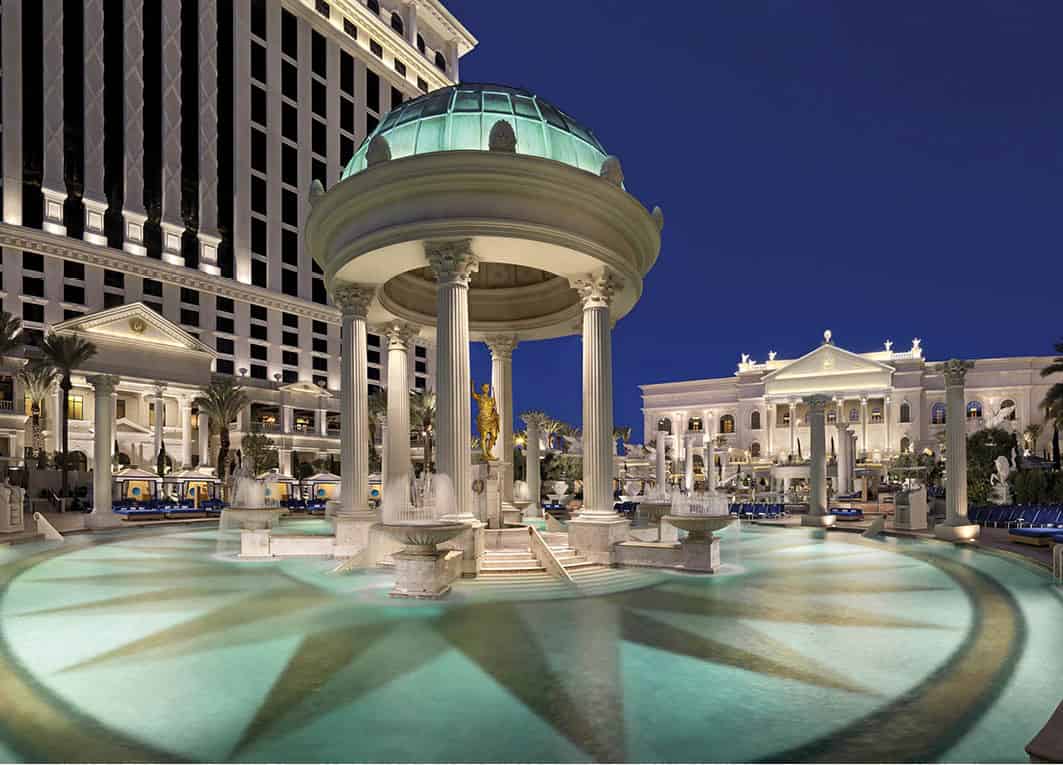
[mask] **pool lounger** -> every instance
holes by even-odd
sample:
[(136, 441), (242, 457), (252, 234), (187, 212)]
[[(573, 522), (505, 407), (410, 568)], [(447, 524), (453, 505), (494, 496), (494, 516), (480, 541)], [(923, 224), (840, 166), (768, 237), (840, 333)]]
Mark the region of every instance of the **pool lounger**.
[(1050, 528), (1013, 528), (1009, 530), (1009, 538), (1016, 542), (1038, 546), (1049, 546), (1060, 537), (1063, 536), (1063, 528), (1059, 527), (1052, 527)]

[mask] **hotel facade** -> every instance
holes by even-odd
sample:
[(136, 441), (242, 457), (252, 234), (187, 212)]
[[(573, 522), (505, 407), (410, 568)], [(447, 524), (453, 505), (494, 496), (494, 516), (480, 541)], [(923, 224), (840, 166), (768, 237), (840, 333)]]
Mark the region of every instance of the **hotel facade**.
[[(118, 451), (134, 464), (152, 463), (161, 438), (177, 464), (206, 464), (207, 443), (191, 401), (212, 375), (232, 375), (247, 387), (253, 403), (239, 420), (234, 440), (255, 429), (270, 433), (279, 446), (281, 463), (339, 453), (340, 313), (331, 303), (321, 271), (305, 251), (303, 240), (312, 181), (332, 186), (363, 139), (397, 103), (458, 81), (460, 60), (477, 42), (438, 0), (236, 0), (33, 2), (6, 0), (0, 5), (2, 87), (1, 297), (4, 310), (21, 319), (29, 346), (49, 331), (78, 334), (108, 346), (108, 358), (119, 358), (107, 387)], [(0, 455), (17, 464), (27, 447), (25, 397), (10, 362), (0, 382)], [(76, 373), (71, 398), (71, 447), (91, 464), (98, 376), (88, 369)], [(409, 388), (427, 390), (434, 376), (434, 349), (423, 339), (408, 346)], [(387, 381), (388, 340), (369, 331), (369, 390)], [(46, 402), (45, 435), (49, 452), (57, 446), (58, 396)]]

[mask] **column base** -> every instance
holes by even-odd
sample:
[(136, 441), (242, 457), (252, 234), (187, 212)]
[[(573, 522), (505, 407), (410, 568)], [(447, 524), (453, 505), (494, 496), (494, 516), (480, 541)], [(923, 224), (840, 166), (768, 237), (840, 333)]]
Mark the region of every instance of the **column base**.
[(102, 246), (107, 246), (107, 239), (105, 231), (105, 215), (108, 203), (84, 197), (83, 201), (85, 212), (83, 239), (87, 242)]
[(198, 236), (199, 242), (199, 270), (205, 273), (216, 276), (220, 276), (221, 272), (218, 262), (218, 248), (221, 242), (221, 238), (206, 233), (200, 232)]
[(122, 516), (115, 514), (112, 510), (102, 511), (94, 511), (85, 517), (85, 527), (92, 530), (114, 528), (122, 525), (123, 521)]
[(832, 515), (816, 515), (806, 514), (801, 516), (801, 526), (822, 528), (835, 526), (836, 516)]
[(335, 537), (333, 556), (339, 558), (351, 557), (370, 546), (370, 531), (373, 526), (381, 521), (379, 513), (369, 511), (341, 512), (333, 516), (333, 525)]
[(42, 191), (44, 208), (43, 212), (42, 229), (50, 233), (65, 237), (67, 231), (64, 221), (64, 205), (67, 195), (63, 192), (44, 187)]
[(142, 256), (147, 254), (144, 238), (144, 228), (147, 218), (145, 214), (123, 210), (123, 250), (131, 254)]
[(162, 230), (163, 250), (161, 258), (163, 261), (173, 265), (184, 266), (185, 262), (182, 252), (182, 239), (183, 227), (170, 223), (163, 222), (161, 225)]
[(974, 541), (979, 536), (980, 526), (976, 524), (950, 525), (946, 524), (935, 525), (934, 532), (935, 537), (942, 540), (958, 543), (964, 543)]
[(569, 545), (594, 563), (609, 565), (613, 563), (613, 547), (616, 543), (626, 541), (629, 535), (630, 521), (614, 515), (583, 513), (578, 518), (568, 521)]

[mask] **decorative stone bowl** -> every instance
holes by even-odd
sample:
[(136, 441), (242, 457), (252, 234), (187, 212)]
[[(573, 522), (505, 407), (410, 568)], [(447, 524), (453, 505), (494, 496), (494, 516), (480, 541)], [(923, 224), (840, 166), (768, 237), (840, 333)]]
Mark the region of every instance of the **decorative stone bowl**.
[(288, 512), (286, 508), (278, 507), (250, 508), (227, 507), (222, 510), (222, 516), (220, 524), (221, 528), (232, 528), (233, 523), (239, 524), (240, 529), (251, 530), (271, 529), (280, 516)]
[(661, 519), (672, 525), (688, 532), (687, 540), (695, 542), (700, 541), (711, 541), (713, 537), (713, 532), (721, 530), (733, 523), (734, 519), (731, 515), (666, 515)]
[(383, 529), (394, 539), (404, 544), (404, 553), (416, 555), (431, 556), (436, 554), (438, 544), (451, 540), (461, 534), (466, 527), (464, 523), (449, 521), (409, 521), (395, 524), (384, 524)]

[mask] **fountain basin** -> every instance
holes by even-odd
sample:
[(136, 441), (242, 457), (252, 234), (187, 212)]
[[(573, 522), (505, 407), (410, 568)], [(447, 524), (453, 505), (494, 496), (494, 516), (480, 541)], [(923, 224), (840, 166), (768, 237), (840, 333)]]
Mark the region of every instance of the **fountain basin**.
[(461, 576), (463, 552), (459, 550), (440, 551), (436, 545), (452, 540), (462, 534), (467, 528), (466, 524), (452, 521), (415, 520), (382, 525), (382, 529), (391, 537), (404, 545), (404, 549), (393, 555), (396, 577), (395, 584), (389, 595), (398, 598), (412, 598), (435, 599), (442, 598), (449, 592), (451, 583)]
[(236, 507), (227, 507), (222, 510), (220, 528), (230, 528), (236, 525), (245, 530), (259, 530), (271, 528), (280, 516), (287, 512), (286, 508), (276, 507), (262, 507), (258, 508)]
[(436, 521), (409, 521), (391, 524), (383, 524), (382, 528), (389, 536), (403, 544), (405, 553), (416, 555), (433, 555), (437, 552), (436, 545), (449, 541), (462, 533), (466, 527), (464, 523), (449, 521)]
[(678, 528), (688, 532), (687, 541), (706, 541), (713, 539), (713, 532), (719, 531), (733, 523), (735, 519), (729, 515), (664, 515), (662, 520)]

